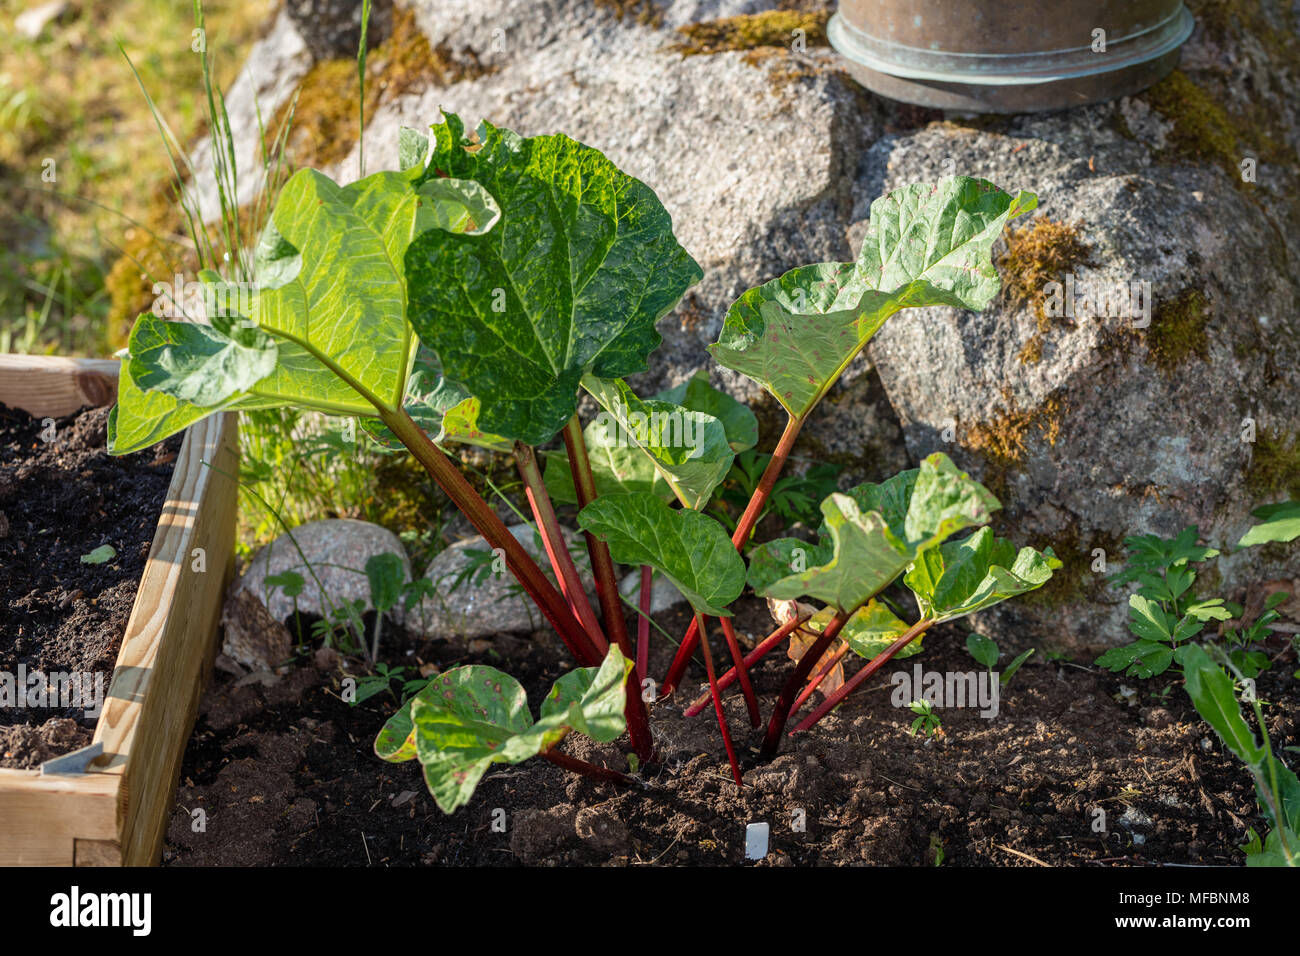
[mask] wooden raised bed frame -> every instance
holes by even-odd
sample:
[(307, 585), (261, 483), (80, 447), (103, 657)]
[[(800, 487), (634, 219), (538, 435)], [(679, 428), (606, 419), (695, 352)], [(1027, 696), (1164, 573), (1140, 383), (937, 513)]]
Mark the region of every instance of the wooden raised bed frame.
[[(159, 860), (184, 750), (196, 716), (201, 691), (212, 669), (222, 596), (233, 569), (238, 467), (237, 415), (227, 414), (206, 418), (187, 429), (91, 747), (102, 745), (103, 753), (85, 766), (84, 772), (50, 773), (49, 763), (41, 770), (0, 769), (0, 865), (154, 865)], [(106, 405), (115, 401), (118, 361), (0, 355), (0, 401), (39, 417), (60, 417), (87, 405)], [(194, 570), (195, 549), (203, 548), (206, 567), (202, 573)]]

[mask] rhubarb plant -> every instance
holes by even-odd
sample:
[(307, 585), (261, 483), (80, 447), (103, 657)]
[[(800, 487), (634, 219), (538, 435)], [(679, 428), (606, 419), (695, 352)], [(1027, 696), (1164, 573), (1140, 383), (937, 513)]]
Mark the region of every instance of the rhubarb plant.
[[(647, 369), (661, 338), (655, 327), (703, 272), (673, 234), (670, 216), (650, 187), (626, 174), (597, 150), (561, 135), (523, 137), (485, 122), (469, 135), (458, 117), (448, 113), (427, 131), (401, 130), (398, 167), (343, 186), (310, 169), (288, 179), (253, 254), (255, 287), (246, 304), (217, 272), (204, 272), (206, 316), (189, 322), (142, 314), (130, 337), (110, 426), (110, 448), (121, 455), (147, 446), (213, 413), (291, 406), (357, 418), (375, 441), (410, 452), (504, 561), (580, 666), (534, 722), (518, 684), (491, 668), (458, 668), (430, 683), (388, 723), (375, 746), (385, 759), (419, 758), (438, 804), (448, 812), (463, 804), (489, 764), (540, 754), (580, 772), (622, 780), (621, 774), (573, 761), (554, 749), (567, 732), (610, 741), (625, 729), (640, 765), (656, 758), (646, 707), (649, 587), (655, 571), (679, 588), (693, 607), (692, 625), (662, 685), (670, 694), (698, 645), (735, 779), (741, 778), (721, 704), (721, 690), (739, 682), (754, 728), (761, 719), (748, 668), (770, 650), (811, 630), (815, 649), (835, 641), (876, 663), (903, 651), (929, 627), (1042, 585), (1055, 565), (1050, 551), (1016, 550), (982, 531), (956, 542), (953, 535), (986, 523), (998, 502), (941, 454), (888, 482), (832, 493), (822, 502), (819, 541), (750, 542), (805, 420), (883, 323), (901, 309), (937, 305), (983, 309), (999, 289), (989, 251), (1008, 221), (1035, 208), (1035, 198), (963, 176), (905, 187), (875, 201), (860, 255), (854, 262), (805, 265), (744, 293), (728, 310), (711, 353), (720, 366), (752, 379), (784, 408), (788, 421), (732, 533), (707, 512), (738, 461), (757, 462), (758, 420), (744, 404), (711, 385), (706, 371), (652, 397), (638, 395), (628, 378)], [(547, 557), (549, 575), (516, 540), (450, 457), (465, 444), (513, 456)], [(730, 608), (748, 585), (764, 596), (820, 600), (827, 610), (795, 613), (747, 655), (741, 653)], [(596, 607), (588, 598), (559, 524), (555, 503), (576, 506), (595, 583)], [(616, 562), (641, 569), (641, 621), (634, 655), (618, 588)], [(875, 596), (904, 574), (922, 614), (907, 625)], [(809, 651), (769, 722), (769, 752), (807, 672), (823, 655)], [(719, 678), (707, 637), (709, 619), (717, 619), (734, 667)], [(600, 411), (585, 427), (576, 413), (585, 393)]]

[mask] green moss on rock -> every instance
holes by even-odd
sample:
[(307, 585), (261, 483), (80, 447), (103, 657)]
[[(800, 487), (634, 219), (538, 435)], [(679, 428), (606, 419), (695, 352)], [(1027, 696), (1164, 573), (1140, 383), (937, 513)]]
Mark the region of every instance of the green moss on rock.
[(1173, 300), (1163, 303), (1155, 309), (1150, 327), (1146, 330), (1145, 339), (1152, 362), (1167, 376), (1172, 376), (1180, 366), (1194, 356), (1208, 361), (1208, 339), (1207, 328), (1209, 308), (1205, 295), (1199, 289), (1183, 289)]
[(1300, 500), (1300, 432), (1288, 435), (1261, 428), (1257, 433), (1250, 463), (1247, 468), (1246, 489), (1261, 502), (1283, 494)]
[(808, 47), (829, 45), (826, 29), (830, 14), (826, 11), (808, 12), (777, 10), (685, 25), (677, 31), (684, 38), (671, 48), (685, 55), (711, 54), (732, 51), (754, 51), (763, 48), (790, 48), (798, 36), (797, 31), (802, 31), (802, 38)]

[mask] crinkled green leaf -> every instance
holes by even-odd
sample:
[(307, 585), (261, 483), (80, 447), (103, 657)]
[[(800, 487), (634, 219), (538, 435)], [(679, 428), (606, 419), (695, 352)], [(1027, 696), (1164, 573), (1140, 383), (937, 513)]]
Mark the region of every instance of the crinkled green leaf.
[(1261, 520), (1246, 532), (1237, 544), (1238, 548), (1274, 542), (1286, 543), (1300, 537), (1300, 501), (1290, 500), (1263, 506), (1252, 511), (1252, 515)]
[(451, 813), (470, 799), (478, 782), (493, 763), (519, 763), (551, 747), (573, 730), (603, 741), (613, 740), (624, 730), (625, 681), (633, 665), (613, 646), (600, 667), (576, 670), (557, 681), (543, 706), (542, 720), (533, 721), (523, 687), (510, 676), (490, 666), (472, 665), (454, 668), (434, 679), (385, 724), (375, 742), (376, 755), (393, 762), (419, 757), (427, 785), (443, 813)]
[(1036, 197), (1023, 191), (1013, 197), (982, 180), (956, 176), (933, 185), (917, 184), (896, 190), (872, 203), (870, 222), (857, 262), (805, 265), (745, 293), (728, 309), (720, 339), (710, 348), (720, 365), (743, 373), (768, 390), (796, 418), (807, 414), (886, 320), (902, 308), (942, 305), (978, 310), (987, 306), (1001, 286), (990, 256), (991, 247), (1009, 220), (1036, 207)]
[(403, 126), (399, 128), (398, 147), (398, 169), (404, 172), (413, 168), (424, 169), (428, 158), (430, 142), (426, 134), (414, 128)]
[(425, 176), (443, 174), (480, 183), (502, 208), (502, 221), (485, 236), (454, 235), (436, 230), (424, 233), (409, 249), (410, 319), (421, 339), (439, 355), (448, 376), (484, 402), (479, 416), (483, 429), (536, 446), (550, 440), (576, 410), (578, 385), (585, 374), (614, 379), (647, 369), (646, 358), (661, 342), (655, 324), (703, 273), (673, 236), (670, 218), (651, 189), (619, 170), (597, 150), (560, 135), (523, 138), (485, 123), (478, 129), (479, 147), (466, 150), (461, 120), (449, 113), (434, 130), (436, 141)]
[(215, 406), (235, 398), (273, 372), (277, 362), (277, 347), (273, 339), (255, 328), (247, 329), (238, 339), (224, 334), (215, 327), (188, 321), (169, 321), (146, 312), (136, 323), (129, 338), (130, 361), (136, 384), (146, 391), (162, 391), (180, 401), (197, 406)]
[(939, 622), (950, 621), (985, 609), (1010, 598), (1037, 589), (1047, 582), (1061, 563), (1049, 548), (1041, 553), (1028, 546), (1017, 550), (1011, 542), (997, 537), (985, 526), (959, 541), (945, 543), (922, 552), (904, 580), (915, 596), (922, 614)]
[(640, 400), (622, 380), (605, 380), (587, 376), (582, 383), (604, 409), (596, 419), (606, 421), (606, 435), (612, 435), (615, 444), (632, 446), (648, 456), (652, 464), (685, 507), (700, 511), (730, 470), (734, 455), (723, 423), (714, 416), (662, 400)]
[(757, 418), (747, 405), (710, 384), (708, 372), (701, 370), (680, 385), (657, 394), (654, 399), (675, 404), (695, 412), (702, 412), (719, 420), (723, 426), (732, 452), (739, 453), (754, 447), (758, 440), (758, 425)]
[[(999, 504), (993, 495), (954, 466), (946, 455), (937, 452), (924, 460), (914, 476), (899, 476), (882, 486), (863, 485), (848, 494), (834, 493), (822, 502), (823, 533), (830, 536), (833, 557), (819, 566), (779, 579), (759, 591), (765, 597), (792, 599), (807, 595), (845, 610), (855, 609), (884, 588), (912, 564), (920, 553), (963, 528), (987, 522)], [(888, 514), (874, 509), (872, 505), (883, 507)]]
[[(376, 404), (393, 409), (402, 399), (416, 339), (406, 320), (404, 253), (414, 235), (436, 228), (482, 230), (493, 225), (498, 210), (480, 185), (445, 179), (422, 184), (422, 168), (405, 173), (380, 172), (343, 188), (314, 170), (299, 170), (285, 185), (254, 253), (255, 285), (250, 322), (224, 322), (212, 315), (213, 329), (164, 323), (152, 314), (140, 317), (119, 387), (119, 401), (112, 420), (112, 450), (120, 454), (148, 445), (211, 413), (229, 408), (264, 408), (293, 404), (336, 414), (373, 416)], [(266, 369), (267, 336), (273, 340), (275, 363)]]
[(674, 509), (652, 493), (631, 493), (598, 498), (577, 515), (580, 526), (607, 543), (614, 560), (627, 565), (649, 565), (663, 573), (681, 592), (697, 612), (718, 617), (731, 615), (725, 608), (741, 594), (745, 583), (745, 565), (724, 528), (715, 520), (696, 511)]
[(571, 672), (557, 680), (541, 705), (541, 717), (536, 727), (549, 724), (568, 727), (599, 742), (609, 742), (620, 736), (626, 729), (625, 708), (625, 690), (627, 678), (633, 667), (633, 662), (624, 658), (616, 645), (612, 645), (600, 668), (582, 668)]

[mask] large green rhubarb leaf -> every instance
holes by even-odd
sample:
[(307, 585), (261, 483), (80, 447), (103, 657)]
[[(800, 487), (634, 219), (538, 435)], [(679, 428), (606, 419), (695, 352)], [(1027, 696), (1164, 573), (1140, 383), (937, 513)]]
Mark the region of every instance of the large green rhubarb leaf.
[[(296, 405), (336, 414), (373, 415), (377, 407), (393, 409), (401, 404), (417, 340), (406, 320), (405, 250), (420, 232), (454, 230), (476, 235), (492, 227), (500, 214), (482, 185), (449, 179), (424, 181), (422, 168), (402, 173), (380, 172), (343, 188), (315, 170), (299, 170), (284, 186), (254, 255), (255, 271), (251, 315), (244, 321), (213, 314), (210, 326), (164, 321), (153, 315), (142, 316), (132, 334), (128, 360), (130, 387), (120, 386), (112, 450), (118, 454), (135, 449), (144, 436), (165, 437), (167, 430), (224, 408)], [(204, 273), (204, 281), (224, 292), (227, 287), (214, 273)], [(149, 397), (161, 393), (190, 409)]]
[(468, 149), (460, 119), (449, 113), (434, 130), (436, 140), (425, 176), (447, 175), (480, 183), (503, 210), (500, 223), (484, 237), (429, 231), (413, 242), (407, 254), (411, 304), (410, 319), (421, 339), (439, 355), (448, 376), (482, 400), (481, 428), (538, 446), (553, 437), (573, 415), (583, 375), (617, 378), (647, 369), (646, 358), (662, 341), (654, 326), (703, 273), (673, 236), (670, 218), (651, 189), (617, 168), (597, 150), (560, 135), (523, 138), (485, 123), (478, 128), (478, 145)]
[(631, 446), (645, 454), (683, 505), (691, 510), (701, 510), (730, 469), (734, 456), (725, 425), (713, 415), (659, 399), (640, 400), (622, 380), (604, 380), (589, 376), (582, 381), (584, 386), (603, 407), (598, 419), (603, 419), (616, 444)]
[(719, 364), (743, 373), (768, 390), (793, 417), (805, 416), (889, 317), (903, 308), (943, 305), (980, 310), (998, 293), (999, 281), (989, 250), (1008, 221), (1036, 207), (1036, 197), (1023, 191), (1013, 197), (983, 180), (955, 176), (933, 185), (919, 183), (896, 190), (872, 203), (870, 222), (856, 263), (824, 263), (799, 267), (742, 295), (728, 310), (718, 342), (709, 347)]
[(690, 410), (712, 416), (722, 423), (732, 452), (739, 453), (754, 447), (758, 440), (758, 420), (747, 405), (710, 384), (708, 373), (702, 370), (681, 384), (652, 396), (656, 400), (672, 403)]
[(696, 511), (674, 509), (652, 493), (629, 493), (597, 498), (577, 515), (580, 526), (607, 543), (614, 560), (627, 565), (649, 565), (664, 574), (681, 592), (697, 612), (714, 616), (730, 616), (726, 607), (740, 595), (745, 585), (745, 565), (723, 527), (713, 519)]
[(490, 666), (474, 665), (453, 668), (429, 683), (388, 721), (375, 740), (375, 754), (394, 763), (418, 757), (423, 767), (426, 784), (442, 812), (451, 813), (468, 801), (485, 772), (493, 763), (518, 763), (551, 748), (571, 732), (583, 733), (599, 741), (613, 740), (624, 731), (625, 683), (633, 665), (613, 646), (600, 667), (575, 670), (557, 681), (543, 703), (541, 720), (533, 721), (524, 689), (514, 678)]
[(996, 536), (985, 526), (960, 541), (945, 543), (922, 553), (904, 580), (915, 596), (922, 615), (940, 622), (953, 620), (988, 608), (1007, 599), (1036, 589), (1044, 585), (1061, 564), (1050, 548), (1041, 553), (1030, 547), (1018, 549), (1010, 542)]
[[(957, 469), (944, 453), (934, 453), (912, 475), (902, 474), (881, 485), (867, 484), (854, 489), (849, 494), (833, 493), (822, 503), (823, 535), (829, 536), (831, 557), (820, 565), (801, 569), (791, 561), (789, 575), (770, 582), (759, 591), (764, 596), (784, 600), (809, 596), (847, 611), (856, 609), (888, 585), (914, 562), (919, 554), (963, 528), (986, 523), (999, 505), (992, 493)], [(787, 554), (797, 556), (793, 546), (779, 542), (777, 550), (764, 549), (762, 560), (773, 565)], [(766, 567), (758, 573), (769, 580), (771, 572)]]

